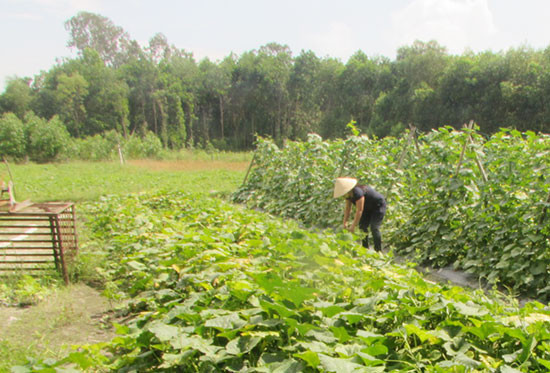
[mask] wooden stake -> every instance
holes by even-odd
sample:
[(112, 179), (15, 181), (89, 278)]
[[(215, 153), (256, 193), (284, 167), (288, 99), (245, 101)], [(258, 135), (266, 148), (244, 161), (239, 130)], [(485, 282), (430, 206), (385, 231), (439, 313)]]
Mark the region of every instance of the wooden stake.
[(15, 189), (13, 184), (13, 180), (14, 180), (7, 160), (4, 156), (3, 159), (3, 160), (7, 168), (10, 179), (11, 194), (13, 195), (13, 196), (14, 201), (16, 196), (15, 192)]
[[(478, 154), (474, 152), (475, 161), (479, 169), (481, 174), (484, 181), (485, 182), (489, 181), (485, 170), (477, 155)], [(474, 142), (472, 136), (471, 138), (471, 133), (469, 133), (469, 140), (472, 145), (474, 145)]]
[[(411, 143), (414, 136), (414, 131), (411, 129), (409, 133), (407, 143), (405, 147), (403, 149), (400, 155), (400, 157), (398, 162), (397, 169), (400, 169), (402, 165), (403, 159), (404, 161), (404, 156)], [(411, 127), (411, 126), (409, 123), (409, 127)]]
[[(344, 157), (344, 158), (341, 165), (339, 170), (338, 175), (337, 177), (341, 177), (342, 175), (343, 170), (345, 165), (347, 161), (349, 156), (349, 152), (345, 152)], [(344, 151), (346, 150), (344, 147)]]
[(409, 125), (409, 126), (412, 132), (414, 132), (415, 147), (418, 155), (420, 158), (421, 154), (420, 147), (419, 147), (417, 135), (417, 129), (414, 125), (410, 124)]
[[(459, 172), (462, 164), (463, 162), (465, 152), (467, 147), (470, 140), (470, 136), (468, 133), (468, 136), (465, 141), (461, 152), (459, 162), (455, 173), (455, 177), (458, 177)], [(464, 126), (467, 130), (471, 130), (473, 127), (473, 120), (471, 120), (468, 125), (464, 125)]]
[(253, 155), (253, 157), (245, 175), (245, 177), (242, 183), (243, 186), (246, 183), (249, 173), (255, 162), (256, 154), (256, 150)]
[(118, 152), (121, 165), (124, 165), (124, 159), (121, 146), (120, 147), (120, 143), (118, 143)]
[[(541, 216), (539, 220), (539, 233), (541, 229), (542, 228), (541, 226), (544, 222), (546, 218), (548, 211), (548, 206), (544, 206), (542, 215)], [(546, 203), (549, 204), (550, 204), (550, 193), (549, 193), (546, 199)]]

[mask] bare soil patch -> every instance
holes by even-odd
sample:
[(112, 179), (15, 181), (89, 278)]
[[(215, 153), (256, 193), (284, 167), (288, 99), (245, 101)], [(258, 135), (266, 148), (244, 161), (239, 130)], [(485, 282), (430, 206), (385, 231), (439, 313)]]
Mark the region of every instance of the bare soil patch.
[(49, 355), (53, 357), (59, 357), (72, 346), (96, 343), (111, 340), (115, 334), (109, 323), (105, 322), (108, 318), (111, 307), (107, 299), (100, 295), (98, 291), (88, 286), (81, 284), (75, 284), (56, 291), (38, 304), (26, 308), (8, 307), (0, 307), (0, 338), (17, 349)]
[(132, 160), (127, 163), (136, 166), (154, 170), (177, 171), (191, 171), (214, 170), (246, 171), (250, 163), (249, 161), (237, 161), (233, 162), (212, 160), (213, 161), (199, 160), (182, 160), (166, 161), (144, 160)]

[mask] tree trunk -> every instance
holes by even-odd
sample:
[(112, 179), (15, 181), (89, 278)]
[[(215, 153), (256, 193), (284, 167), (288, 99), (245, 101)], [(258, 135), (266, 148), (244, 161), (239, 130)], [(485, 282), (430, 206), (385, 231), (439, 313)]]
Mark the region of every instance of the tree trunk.
[(158, 130), (157, 118), (156, 109), (156, 102), (157, 100), (153, 98), (152, 101), (153, 118), (154, 132), (157, 136), (159, 135)]
[(219, 100), (220, 118), (220, 123), (221, 135), (221, 139), (224, 140), (224, 117), (223, 100), (223, 96), (221, 95), (219, 95)]

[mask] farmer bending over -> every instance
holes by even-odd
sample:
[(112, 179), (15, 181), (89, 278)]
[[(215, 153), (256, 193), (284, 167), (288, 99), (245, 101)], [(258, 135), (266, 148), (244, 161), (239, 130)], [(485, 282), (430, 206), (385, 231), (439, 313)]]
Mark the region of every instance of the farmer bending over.
[[(357, 225), (366, 235), (362, 242), (363, 247), (368, 248), (368, 229), (369, 225), (373, 236), (375, 251), (381, 251), (381, 238), (380, 227), (384, 218), (386, 210), (386, 202), (383, 196), (370, 186), (358, 184), (357, 180), (353, 178), (343, 177), (335, 179), (334, 198), (344, 196), (346, 200), (343, 223), (344, 229), (348, 229), (350, 232), (354, 232)], [(354, 218), (350, 226), (348, 226), (348, 220), (351, 209), (353, 203), (356, 209)]]

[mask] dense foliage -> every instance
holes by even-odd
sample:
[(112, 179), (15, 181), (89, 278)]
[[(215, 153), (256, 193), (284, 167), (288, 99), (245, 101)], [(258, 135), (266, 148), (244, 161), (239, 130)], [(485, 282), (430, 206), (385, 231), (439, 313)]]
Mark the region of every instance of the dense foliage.
[(357, 245), (349, 234), (316, 234), (300, 228), (292, 221), (285, 222), (214, 199), (179, 193), (162, 193), (105, 198), (85, 209), (95, 218), (89, 222), (99, 244), (107, 250), (109, 266), (102, 271), (111, 281), (106, 288), (111, 296), (129, 296), (123, 324), (117, 326), (118, 336), (109, 343), (85, 346), (58, 361), (34, 361), (13, 369), (18, 372), (61, 371), (71, 367), (87, 371), (226, 372), (464, 372), (468, 371), (507, 372), (543, 372), (550, 368), (550, 311), (540, 303), (532, 302), (521, 308), (514, 302), (455, 287), (436, 285), (425, 280), (412, 269), (390, 264), (386, 259)]
[(384, 241), (399, 253), (413, 256), (418, 261), (438, 266), (452, 265), (472, 272), (493, 283), (510, 287), (528, 296), (550, 300), (550, 220), (548, 214), (550, 206), (550, 137), (527, 132), (503, 130), (486, 139), (473, 130), (457, 131), (450, 128), (442, 128), (420, 136), (416, 142), (411, 135), (397, 139), (390, 137), (378, 140), (363, 136), (349, 136), (346, 140), (323, 141), (319, 136), (310, 135), (308, 142), (288, 142), (280, 149), (271, 140), (259, 139), (254, 161), (255, 165), (245, 184), (236, 193), (235, 200), (283, 216), (295, 218), (309, 226), (338, 227), (342, 224), (343, 201), (332, 199), (333, 182), (337, 176), (354, 176), (386, 195), (389, 205), (384, 230)]
[(146, 46), (141, 46), (107, 18), (83, 11), (67, 21), (66, 26), (70, 36), (68, 45), (78, 52), (78, 57), (64, 60), (33, 78), (13, 78), (0, 97), (0, 114), (10, 112), (22, 119), (29, 110), (47, 121), (56, 114), (73, 137), (83, 138), (114, 130), (126, 139), (133, 134), (141, 137), (150, 132), (160, 139), (163, 146), (173, 148), (211, 144), (222, 150), (252, 148), (255, 134), (272, 137), (279, 145), (286, 139), (305, 139), (306, 133), (315, 132), (328, 139), (345, 135), (345, 124), (353, 119), (364, 133), (380, 137), (398, 134), (411, 122), (424, 131), (446, 125), (459, 125), (472, 119), (478, 123), (483, 133), (494, 133), (501, 127), (550, 132), (548, 125), (550, 94), (550, 49), (534, 50), (524, 47), (499, 53), (487, 52), (476, 54), (450, 55), (436, 42), (417, 42), (399, 49), (395, 60), (368, 56), (359, 50), (345, 63), (333, 58), (316, 56), (312, 51), (303, 51), (295, 57), (287, 46), (271, 43), (238, 56), (233, 54), (216, 63), (207, 59), (197, 62), (190, 53), (171, 45), (162, 34), (154, 35)]

